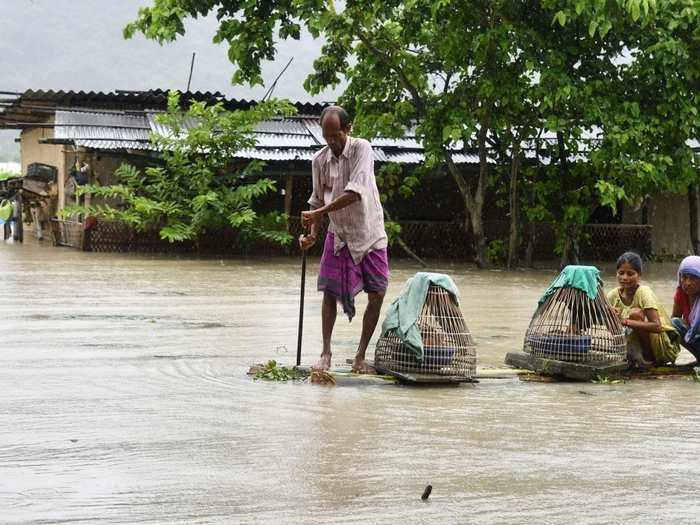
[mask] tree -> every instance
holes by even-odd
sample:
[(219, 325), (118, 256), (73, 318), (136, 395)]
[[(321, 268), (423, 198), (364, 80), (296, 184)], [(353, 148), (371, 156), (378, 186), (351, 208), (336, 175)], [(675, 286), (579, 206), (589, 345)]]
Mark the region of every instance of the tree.
[(693, 216), (697, 217), (697, 199), (693, 197), (698, 183), (698, 163), (690, 144), (700, 133), (700, 0), (670, 0), (662, 3), (651, 0), (618, 0), (614, 2), (569, 0), (556, 3), (561, 10), (557, 12), (566, 25), (587, 25), (591, 36), (614, 31), (624, 47), (625, 57), (616, 63), (618, 74), (608, 84), (607, 97), (596, 97), (596, 104), (590, 105), (588, 118), (601, 129), (600, 139), (590, 154), (593, 167), (605, 175), (596, 184), (602, 203), (614, 208), (620, 201), (635, 201), (657, 191), (688, 193), (691, 207), (691, 239), (698, 236), (693, 230)]
[(78, 192), (112, 200), (117, 204), (101, 204), (89, 206), (67, 206), (64, 215), (81, 214), (126, 222), (139, 230), (158, 228), (161, 237), (171, 242), (194, 240), (207, 231), (233, 227), (245, 239), (262, 238), (283, 244), (290, 243), (291, 237), (286, 231), (286, 216), (278, 213), (259, 215), (254, 209), (254, 203), (259, 197), (276, 188), (274, 180), (260, 177), (261, 162), (235, 161), (237, 153), (256, 144), (252, 132), (255, 124), (261, 120), (283, 113), (289, 114), (294, 109), (286, 103), (276, 102), (261, 103), (247, 110), (228, 111), (221, 103), (209, 105), (203, 102), (193, 102), (186, 111), (182, 112), (180, 96), (172, 91), (168, 99), (168, 111), (156, 118), (170, 132), (151, 137), (160, 154), (159, 165), (148, 167), (142, 172), (125, 163), (115, 173), (119, 182), (110, 186), (88, 185), (80, 188)]
[[(688, 189), (693, 159), (684, 144), (688, 137), (697, 136), (698, 0), (671, 0), (662, 4), (652, 0), (474, 0), (400, 0), (347, 2), (338, 10), (332, 1), (192, 0), (156, 0), (152, 7), (140, 9), (138, 18), (124, 30), (127, 37), (138, 31), (162, 43), (184, 33), (184, 19), (215, 13), (220, 24), (214, 40), (228, 44), (236, 82), (261, 83), (260, 61), (274, 59), (278, 39), (298, 38), (302, 26), (326, 40), (313, 72), (304, 85), (311, 94), (338, 83), (343, 76), (349, 83), (341, 101), (356, 114), (356, 128), (364, 134), (401, 135), (406, 127), (414, 128), (425, 146), (427, 167), (445, 164), (463, 199), (466, 225), (472, 230), (476, 265), (486, 266), (483, 214), (487, 187), (497, 179), (490, 162), (492, 152), (509, 161), (508, 179), (511, 220), (509, 264), (514, 264), (518, 243), (518, 187), (524, 148), (544, 133), (542, 157), (549, 166), (536, 172), (559, 186), (546, 205), (558, 233), (562, 262), (577, 260), (576, 247), (581, 228), (599, 202), (614, 208), (620, 200), (630, 200), (655, 189)], [(479, 172), (473, 173), (455, 160), (456, 154), (478, 153)], [(529, 217), (548, 215), (525, 210)]]
[[(276, 39), (298, 38), (302, 24), (315, 36), (323, 35), (326, 42), (305, 85), (309, 92), (316, 93), (326, 87), (336, 85), (344, 75), (350, 83), (342, 101), (357, 115), (356, 127), (365, 134), (400, 132), (403, 127), (414, 126), (426, 149), (428, 166), (445, 163), (461, 194), (465, 210), (465, 224), (472, 230), (476, 265), (486, 266), (483, 211), (491, 167), (489, 161), (489, 131), (497, 120), (499, 95), (511, 85), (513, 69), (508, 67), (513, 53), (518, 53), (511, 35), (510, 11), (527, 9), (514, 1), (436, 2), (425, 0), (347, 3), (342, 10), (336, 10), (333, 2), (281, 2), (157, 0), (153, 6), (139, 10), (138, 19), (124, 29), (127, 38), (138, 31), (160, 42), (168, 42), (184, 32), (184, 19), (215, 12), (220, 24), (214, 41), (228, 43), (230, 60), (237, 66), (233, 81), (261, 83), (260, 60), (274, 58)], [(478, 151), (479, 173), (473, 174), (453, 159), (456, 153)]]

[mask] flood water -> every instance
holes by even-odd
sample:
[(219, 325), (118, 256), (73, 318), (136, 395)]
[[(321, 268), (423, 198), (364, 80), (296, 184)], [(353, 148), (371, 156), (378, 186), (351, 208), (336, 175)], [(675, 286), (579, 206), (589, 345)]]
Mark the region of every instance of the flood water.
[[(332, 387), (252, 381), (245, 373), (252, 363), (274, 359), (292, 365), (295, 357), (300, 268), (298, 259), (230, 260), (188, 260), (127, 255), (82, 253), (29, 241), (24, 245), (0, 244), (0, 522), (257, 523), (697, 523), (700, 519), (700, 444), (699, 385), (686, 379), (638, 381), (624, 384), (541, 384), (503, 378), (454, 388), (414, 388), (378, 383)], [(507, 351), (518, 350), (538, 297), (554, 275), (555, 271), (478, 271), (467, 265), (440, 264), (430, 269), (450, 273), (460, 288), (463, 314), (476, 340), (480, 366), (500, 366)], [(310, 260), (307, 279), (303, 362), (311, 363), (320, 351), (320, 299), (314, 289), (318, 260)], [(359, 316), (351, 323), (339, 316), (336, 326), (334, 363), (341, 364), (354, 353), (361, 325)], [(674, 265), (658, 265), (645, 277), (669, 309), (674, 287)], [(394, 263), (388, 298), (392, 299), (417, 268), (407, 260)], [(429, 482), (434, 490), (426, 503), (419, 497)], [(606, 284), (613, 284), (613, 270), (606, 267)], [(358, 313), (364, 311), (365, 298), (358, 298)], [(692, 360), (684, 350), (679, 360)]]

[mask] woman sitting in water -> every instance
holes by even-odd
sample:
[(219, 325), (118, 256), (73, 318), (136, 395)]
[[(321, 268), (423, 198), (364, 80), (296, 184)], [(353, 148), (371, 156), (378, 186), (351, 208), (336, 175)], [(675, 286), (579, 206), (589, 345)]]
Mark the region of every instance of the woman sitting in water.
[(693, 354), (696, 359), (700, 364), (700, 303), (697, 299), (700, 294), (700, 256), (688, 256), (681, 262), (678, 272), (678, 285), (674, 297), (673, 316), (672, 323), (681, 336), (680, 344)]
[(608, 293), (608, 300), (620, 317), (627, 337), (628, 359), (631, 365), (646, 366), (674, 363), (680, 351), (679, 344), (680, 338), (667, 313), (649, 286), (640, 284), (642, 271), (642, 261), (639, 255), (633, 252), (626, 252), (618, 258), (616, 266), (619, 286)]

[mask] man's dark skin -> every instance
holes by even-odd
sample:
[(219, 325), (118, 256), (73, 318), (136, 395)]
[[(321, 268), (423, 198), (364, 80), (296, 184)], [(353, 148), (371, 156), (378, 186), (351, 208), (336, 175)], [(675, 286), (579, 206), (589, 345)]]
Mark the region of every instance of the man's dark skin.
[[(319, 208), (301, 212), (302, 226), (310, 228), (310, 234), (299, 236), (299, 243), (302, 250), (309, 249), (316, 241), (320, 224), (327, 213), (342, 209), (359, 200), (360, 196), (356, 192), (346, 191), (333, 201)], [(368, 297), (368, 304), (363, 317), (362, 333), (353, 365), (353, 370), (362, 373), (371, 372), (371, 367), (365, 362), (365, 356), (369, 341), (377, 325), (384, 296), (384, 292), (369, 292)], [(323, 348), (320, 358), (314, 368), (328, 370), (331, 365), (331, 338), (337, 314), (337, 301), (336, 296), (324, 291), (322, 306), (322, 326)], [(341, 155), (345, 147), (351, 128), (351, 123), (343, 128), (337, 113), (328, 113), (321, 123), (323, 135), (332, 153), (337, 157)]]

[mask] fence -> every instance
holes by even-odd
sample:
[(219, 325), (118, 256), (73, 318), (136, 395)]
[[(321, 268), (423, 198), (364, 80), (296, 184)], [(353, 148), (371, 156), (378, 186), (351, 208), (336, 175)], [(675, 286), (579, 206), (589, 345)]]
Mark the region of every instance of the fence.
[[(299, 250), (296, 240), (302, 231), (299, 219), (291, 218), (288, 229), (294, 240), (289, 246), (280, 246), (268, 241), (243, 242), (238, 232), (231, 230), (208, 232), (201, 236), (197, 242), (189, 241), (174, 243), (161, 239), (157, 231), (151, 230), (140, 232), (126, 224), (117, 222), (98, 221), (86, 229), (85, 223), (53, 219), (51, 223), (55, 245), (67, 246), (87, 251), (220, 255), (262, 255), (266, 256), (298, 254)], [(399, 221), (403, 241), (418, 255), (424, 258), (467, 260), (473, 256), (471, 237), (465, 232), (462, 223), (429, 221)], [(644, 256), (652, 254), (651, 225), (603, 224), (588, 224), (583, 227), (580, 242), (581, 257), (585, 260), (598, 260), (613, 259), (626, 250), (634, 250)], [(533, 254), (536, 259), (551, 259), (556, 257), (554, 253), (555, 237), (552, 226), (547, 224), (536, 224)], [(508, 224), (504, 221), (491, 221), (484, 224), (487, 239), (504, 239)], [(318, 242), (309, 252), (313, 255), (320, 255), (324, 242)], [(399, 246), (391, 250), (391, 257), (401, 257), (405, 255)], [(324, 226), (319, 237), (323, 240)]]
[(81, 222), (55, 219), (51, 219), (51, 232), (54, 246), (64, 246), (74, 248), (80, 250), (85, 250), (85, 233), (84, 224)]

